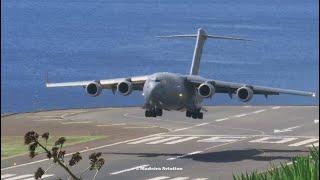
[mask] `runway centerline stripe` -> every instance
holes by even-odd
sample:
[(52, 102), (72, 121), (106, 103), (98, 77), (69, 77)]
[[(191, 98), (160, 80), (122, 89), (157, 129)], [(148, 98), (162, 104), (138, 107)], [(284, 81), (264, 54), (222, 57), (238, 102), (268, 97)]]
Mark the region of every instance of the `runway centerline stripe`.
[(149, 179), (147, 180), (160, 180), (169, 179), (171, 177), (165, 176), (161, 176), (157, 177)]
[(245, 113), (246, 114), (241, 114), (233, 116), (237, 118), (243, 117), (249, 115)]
[(190, 178), (188, 177), (178, 177), (170, 179), (171, 180), (186, 180)]
[(185, 157), (197, 154), (204, 152), (202, 151), (197, 151), (189, 153), (183, 155), (170, 158), (166, 159), (169, 161), (174, 160), (176, 159)]
[(313, 139), (309, 139), (302, 141), (292, 144), (288, 145), (289, 146), (299, 146), (303, 145), (317, 141), (318, 141), (318, 139), (312, 138)]
[(192, 127), (187, 127), (179, 129), (174, 130), (174, 132), (185, 130), (190, 129), (194, 126), (190, 126)]
[(230, 118), (223, 118), (215, 120), (217, 122), (228, 120)]
[(203, 126), (208, 124), (210, 123), (203, 123), (195, 125), (196, 127)]
[(145, 144), (157, 144), (162, 143), (173, 140), (181, 138), (182, 137), (172, 136), (174, 137), (170, 137), (168, 138), (155, 141), (153, 141)]
[(5, 175), (1, 175), (1, 179), (11, 177), (17, 175), (15, 174), (3, 174)]
[[(46, 174), (48, 175), (44, 175), (40, 178), (43, 179), (49, 177), (54, 176), (54, 174)], [(30, 178), (24, 179), (22, 180), (34, 180), (34, 177)]]
[(256, 114), (266, 111), (265, 109), (261, 109), (263, 110), (259, 110), (252, 112), (252, 114)]
[(194, 137), (196, 136), (192, 137), (189, 137), (182, 139), (177, 140), (165, 143), (163, 144), (171, 144), (169, 145), (174, 144), (175, 144), (187, 141), (198, 138), (200, 137)]
[(196, 179), (192, 179), (195, 180), (208, 180), (208, 178), (194, 178)]
[(109, 174), (111, 175), (115, 175), (120, 174), (126, 172), (133, 171), (131, 170), (136, 170), (142, 168), (147, 167), (150, 165), (148, 164), (144, 165), (138, 166), (135, 167), (123, 170), (114, 172)]
[(77, 121), (73, 122), (62, 122), (60, 123), (64, 125), (73, 124), (85, 124), (93, 122), (91, 121)]
[(34, 174), (28, 174), (24, 175), (16, 176), (15, 177), (4, 179), (7, 180), (16, 180), (24, 178), (28, 178), (34, 176)]
[(157, 136), (155, 137), (147, 138), (140, 140), (132, 142), (126, 143), (129, 144), (137, 144), (146, 142), (160, 139), (161, 139), (165, 138), (161, 136)]

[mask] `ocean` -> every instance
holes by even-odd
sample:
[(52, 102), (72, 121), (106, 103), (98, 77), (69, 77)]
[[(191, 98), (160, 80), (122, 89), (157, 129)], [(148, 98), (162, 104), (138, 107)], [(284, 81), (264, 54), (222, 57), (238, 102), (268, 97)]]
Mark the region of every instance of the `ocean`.
[[(221, 1), (201, 0), (197, 1), (189, 0), (180, 1), (164, 0), (67, 0), (46, 1), (39, 0), (1, 0), (1, 114), (56, 109), (125, 106), (141, 106), (143, 102), (142, 92), (134, 92), (130, 96), (114, 95), (108, 90), (104, 90), (99, 97), (88, 97), (83, 88), (61, 88), (49, 89), (45, 87), (45, 74), (48, 73), (50, 82), (89, 80), (105, 79), (150, 74), (157, 72), (174, 72), (184, 74), (189, 74), (195, 39), (158, 39), (157, 35), (186, 34), (195, 33), (200, 26), (210, 34), (235, 36), (255, 40), (251, 42), (240, 42), (208, 39), (205, 44), (200, 69), (200, 75), (214, 79), (283, 88), (312, 91), (318, 91), (319, 81), (319, 34), (318, 1), (314, 0), (303, 1), (299, 0), (249, 0)], [(278, 104), (283, 105), (319, 105), (319, 99), (284, 95), (265, 98), (257, 95), (247, 104), (256, 105)], [(210, 105), (242, 105), (236, 98), (230, 99), (228, 95), (218, 94), (203, 103)]]

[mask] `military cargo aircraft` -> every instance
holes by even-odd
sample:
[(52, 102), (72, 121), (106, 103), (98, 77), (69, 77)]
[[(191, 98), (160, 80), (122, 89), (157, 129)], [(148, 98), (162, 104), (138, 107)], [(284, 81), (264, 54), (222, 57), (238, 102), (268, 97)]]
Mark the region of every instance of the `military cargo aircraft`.
[(100, 95), (103, 89), (110, 89), (113, 93), (118, 92), (125, 96), (129, 95), (132, 91), (141, 91), (145, 101), (144, 100), (145, 117), (151, 117), (162, 116), (163, 110), (168, 110), (185, 111), (187, 117), (203, 119), (203, 109), (201, 104), (204, 98), (209, 98), (213, 97), (215, 93), (226, 93), (232, 98), (233, 93), (243, 102), (249, 102), (253, 97), (253, 95), (262, 95), (266, 96), (273, 95), (286, 94), (315, 97), (316, 96), (314, 92), (299, 91), (295, 90), (274, 88), (249, 84), (222, 81), (220, 80), (210, 79), (199, 76), (199, 71), (201, 56), (205, 41), (209, 38), (244, 41), (251, 41), (246, 39), (233, 37), (224, 36), (208, 35), (204, 29), (199, 28), (197, 34), (183, 35), (159, 36), (163, 38), (196, 38), (196, 42), (193, 57), (192, 63), (189, 76), (175, 73), (164, 72), (160, 72), (149, 75), (122, 78), (86, 81), (52, 83), (46, 82), (46, 87), (84, 87), (87, 94), (94, 97)]

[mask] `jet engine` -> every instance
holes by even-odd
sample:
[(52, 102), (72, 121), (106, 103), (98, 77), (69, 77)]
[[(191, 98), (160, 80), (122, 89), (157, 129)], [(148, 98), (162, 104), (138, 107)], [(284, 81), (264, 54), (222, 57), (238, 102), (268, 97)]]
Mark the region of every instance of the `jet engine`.
[(208, 83), (205, 83), (201, 84), (198, 88), (198, 95), (204, 98), (207, 98), (213, 96), (215, 93), (215, 89), (213, 85)]
[(128, 81), (123, 81), (119, 83), (118, 83), (117, 87), (117, 91), (121, 93), (121, 94), (125, 96), (129, 95), (132, 91), (132, 83)]
[(247, 102), (251, 100), (253, 96), (253, 90), (249, 87), (240, 87), (242, 88), (238, 88), (236, 92), (237, 95), (240, 100), (240, 101), (245, 102)]
[(86, 89), (87, 94), (94, 97), (100, 95), (102, 90), (102, 87), (99, 83), (95, 82), (91, 82), (93, 83), (89, 83), (86, 87), (85, 89)]

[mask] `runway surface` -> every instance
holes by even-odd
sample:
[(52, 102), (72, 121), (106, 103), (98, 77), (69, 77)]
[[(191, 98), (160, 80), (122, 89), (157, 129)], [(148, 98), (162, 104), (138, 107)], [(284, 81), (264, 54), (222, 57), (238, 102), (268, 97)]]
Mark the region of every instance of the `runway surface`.
[[(134, 129), (142, 131), (156, 127), (166, 128), (163, 132), (134, 138), (130, 135), (123, 140), (116, 142), (106, 142), (98, 147), (91, 147), (82, 151), (83, 159), (79, 165), (80, 169), (88, 168), (87, 155), (93, 152), (102, 152), (106, 163), (95, 179), (136, 179), (157, 180), (172, 179), (176, 180), (195, 179), (199, 180), (212, 179), (232, 179), (232, 175), (252, 170), (265, 171), (271, 164), (288, 163), (293, 156), (308, 154), (308, 146), (319, 146), (319, 106), (218, 106), (214, 107), (205, 107), (209, 110), (204, 115), (204, 119), (194, 119), (186, 118), (184, 113), (178, 112), (169, 112), (165, 111), (163, 117), (151, 118), (144, 118), (144, 111), (140, 108), (91, 109), (63, 116), (70, 122), (79, 122), (93, 123), (103, 126), (114, 126), (121, 125), (129, 131)], [(50, 161), (40, 159), (26, 164), (19, 164), (15, 166), (1, 167), (1, 179), (27, 179), (32, 178), (34, 171), (40, 166), (44, 168), (48, 167)], [(56, 179), (60, 177), (67, 180), (67, 175), (61, 168), (56, 166), (48, 171), (46, 179)], [(91, 179), (96, 172), (89, 172), (82, 179)]]

